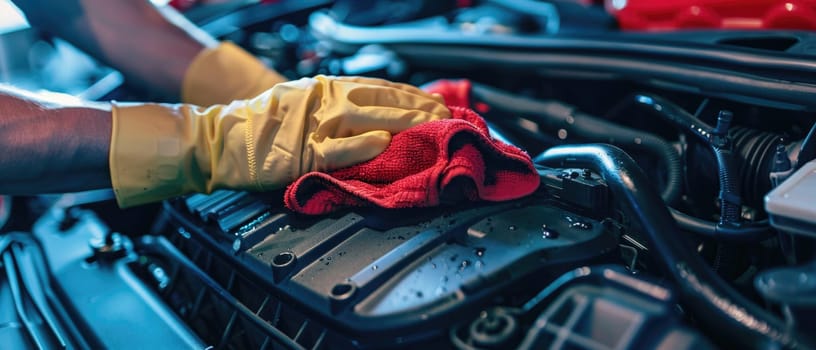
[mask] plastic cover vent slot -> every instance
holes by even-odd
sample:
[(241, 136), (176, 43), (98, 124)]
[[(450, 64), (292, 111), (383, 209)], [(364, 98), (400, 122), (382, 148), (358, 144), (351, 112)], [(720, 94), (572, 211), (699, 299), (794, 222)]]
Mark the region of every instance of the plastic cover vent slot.
[(162, 298), (204, 342), (218, 349), (324, 349), (327, 330), (266, 292), (260, 287), (229, 267), (227, 263), (194, 241), (175, 234), (171, 238), (172, 244), (162, 238), (148, 238), (139, 246), (142, 257), (134, 268), (154, 287)]

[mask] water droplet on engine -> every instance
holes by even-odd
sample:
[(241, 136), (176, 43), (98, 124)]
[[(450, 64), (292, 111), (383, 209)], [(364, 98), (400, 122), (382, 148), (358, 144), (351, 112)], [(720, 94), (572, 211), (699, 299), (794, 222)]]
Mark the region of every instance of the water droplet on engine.
[(460, 265), (460, 269), (458, 270), (462, 271), (472, 264), (470, 260), (463, 260)]
[(421, 292), (423, 291), (418, 291), (417, 290), (416, 295), (419, 298), (421, 298), (425, 295)]
[(570, 227), (573, 228), (581, 230), (588, 230), (592, 229), (592, 225), (590, 222), (582, 221), (578, 221), (571, 224)]
[(546, 227), (546, 225), (542, 225), (542, 238), (547, 239), (553, 239), (558, 238), (559, 235), (558, 232), (552, 229)]
[(515, 225), (511, 225), (507, 228), (511, 231), (515, 231), (517, 228), (517, 226)]
[(431, 265), (432, 269), (436, 269), (437, 267), (436, 263), (432, 263)]
[(581, 219), (572, 217), (571, 216), (567, 216), (563, 218), (569, 223), (569, 227), (574, 229), (583, 230), (588, 230), (592, 229), (592, 223), (589, 222)]
[(486, 248), (482, 247), (478, 247), (474, 249), (474, 252), (476, 256), (481, 257), (483, 256), (486, 250)]
[(377, 270), (378, 268), (378, 266), (376, 265), (374, 265), (370, 268), (373, 270)]

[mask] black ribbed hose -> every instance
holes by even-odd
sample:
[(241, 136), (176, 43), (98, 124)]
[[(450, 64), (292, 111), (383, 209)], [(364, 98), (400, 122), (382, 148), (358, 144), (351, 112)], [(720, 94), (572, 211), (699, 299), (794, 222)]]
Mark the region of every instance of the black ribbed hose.
[(703, 325), (703, 329), (711, 336), (730, 346), (738, 343), (740, 348), (814, 348), (813, 341), (791, 329), (774, 316), (751, 302), (737, 292), (718, 276), (683, 238), (663, 201), (651, 187), (639, 185), (648, 182), (647, 178), (631, 157), (615, 146), (599, 144), (584, 145), (569, 145), (552, 147), (534, 159), (536, 164), (558, 167), (587, 167), (601, 174), (614, 197), (622, 203), (629, 216), (643, 231), (648, 246), (661, 270), (677, 284), (683, 302)]
[(719, 172), (720, 195), (721, 203), (721, 212), (720, 223), (726, 225), (741, 223), (741, 207), (737, 182), (737, 177), (733, 176), (733, 171), (737, 166), (734, 164), (735, 158), (731, 150), (718, 147), (712, 147), (718, 166)]
[(666, 171), (666, 180), (661, 192), (661, 196), (666, 203), (673, 204), (678, 200), (682, 192), (682, 162), (679, 154), (670, 144), (658, 136), (639, 130), (623, 126), (603, 119), (579, 112), (572, 106), (556, 101), (539, 101), (517, 96), (482, 84), (472, 83), (472, 94), (475, 101), (483, 102), (492, 108), (515, 114), (519, 114), (550, 130), (564, 130), (570, 137), (574, 136), (585, 141), (607, 143), (642, 150), (652, 154), (662, 162)]

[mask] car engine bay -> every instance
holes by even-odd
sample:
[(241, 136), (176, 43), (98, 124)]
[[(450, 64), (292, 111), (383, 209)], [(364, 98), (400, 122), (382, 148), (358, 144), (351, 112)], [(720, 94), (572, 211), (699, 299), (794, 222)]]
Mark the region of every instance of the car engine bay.
[[(619, 31), (601, 7), (573, 1), (496, 0), (476, 1), (305, 1), (241, 1), (190, 9), (185, 15), (214, 36), (235, 42), (289, 78), (319, 75), (364, 75), (424, 86), (439, 80), (470, 81), (470, 106), (486, 119), (493, 137), (523, 149), (533, 158), (541, 183), (535, 194), (517, 200), (497, 203), (459, 201), (434, 208), (401, 209), (355, 208), (321, 216), (296, 215), (282, 205), (282, 192), (258, 193), (220, 190), (210, 194), (195, 194), (129, 209), (119, 209), (110, 190), (55, 195), (0, 197), (0, 343), (15, 348), (379, 349), (384, 348), (470, 349), (815, 348), (816, 344), (808, 329), (816, 317), (816, 112), (816, 35), (797, 30), (637, 32)], [(74, 96), (102, 100), (166, 100), (130, 85), (116, 72), (94, 62), (85, 88), (69, 91)], [(44, 38), (55, 52), (62, 46), (57, 38)]]

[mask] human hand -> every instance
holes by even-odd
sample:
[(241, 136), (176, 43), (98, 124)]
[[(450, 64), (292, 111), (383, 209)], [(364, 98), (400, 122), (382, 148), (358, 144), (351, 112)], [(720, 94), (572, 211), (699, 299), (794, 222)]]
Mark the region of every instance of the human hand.
[(193, 191), (210, 192), (219, 188), (227, 188), (263, 191), (282, 187), (309, 171), (328, 171), (366, 161), (378, 155), (388, 146), (392, 135), (420, 123), (451, 117), (440, 97), (430, 95), (412, 86), (371, 78), (318, 76), (279, 84), (254, 98), (208, 108), (185, 105), (170, 107), (166, 105), (115, 106), (114, 111), (114, 130), (111, 149), (111, 177), (120, 205), (125, 206), (157, 200)]

